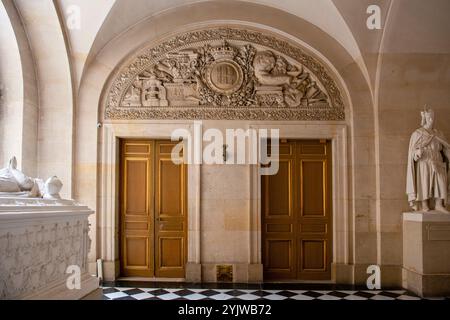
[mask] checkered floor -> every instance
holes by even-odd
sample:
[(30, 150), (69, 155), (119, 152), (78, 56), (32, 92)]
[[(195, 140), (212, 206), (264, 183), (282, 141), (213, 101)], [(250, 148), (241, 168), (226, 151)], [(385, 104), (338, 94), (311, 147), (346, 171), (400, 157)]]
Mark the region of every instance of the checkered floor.
[[(104, 300), (313, 300), (317, 299), (322, 300), (418, 300), (422, 299), (404, 290), (374, 291), (363, 290), (359, 291), (343, 290), (270, 290), (224, 289), (196, 289), (178, 288), (174, 289), (164, 288), (141, 288), (119, 287), (103, 287)], [(440, 298), (441, 300), (446, 298)]]

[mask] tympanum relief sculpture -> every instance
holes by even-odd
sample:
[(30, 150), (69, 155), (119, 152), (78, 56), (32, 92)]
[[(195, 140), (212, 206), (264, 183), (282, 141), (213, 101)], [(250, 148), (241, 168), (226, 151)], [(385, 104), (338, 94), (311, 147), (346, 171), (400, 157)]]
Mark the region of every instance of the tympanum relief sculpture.
[(299, 49), (282, 40), (253, 31), (229, 28), (219, 28), (183, 34), (146, 51), (133, 60), (118, 74), (110, 89), (104, 118), (113, 119), (260, 119), (285, 120), (344, 120), (344, 110), (339, 91), (323, 67), (312, 58)]
[(445, 207), (450, 198), (450, 146), (441, 132), (434, 128), (434, 123), (435, 115), (432, 109), (421, 111), (422, 122), (421, 127), (414, 131), (411, 137), (409, 147), (407, 171), (407, 190), (408, 200), (413, 210), (430, 211), (434, 202), (434, 209), (441, 212), (450, 213)]

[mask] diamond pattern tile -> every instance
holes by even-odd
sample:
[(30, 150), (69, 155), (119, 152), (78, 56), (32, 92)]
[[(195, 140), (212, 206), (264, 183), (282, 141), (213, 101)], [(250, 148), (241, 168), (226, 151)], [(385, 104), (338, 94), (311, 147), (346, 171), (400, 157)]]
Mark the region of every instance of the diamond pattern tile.
[(147, 291), (149, 293), (155, 296), (160, 296), (168, 294), (170, 294), (170, 291), (169, 291), (162, 289), (156, 289)]
[(144, 292), (145, 291), (135, 288), (131, 289), (128, 290), (122, 291), (123, 292), (131, 296), (133, 296)]
[[(103, 288), (103, 299), (106, 300), (245, 300), (249, 301), (256, 300), (358, 300), (420, 300), (421, 298), (405, 290), (362, 290), (358, 291), (352, 290), (269, 290), (258, 289), (250, 290), (248, 288), (242, 289), (235, 289), (187, 288), (142, 288), (116, 287), (111, 286)], [(435, 300), (449, 299), (448, 297), (429, 298)]]

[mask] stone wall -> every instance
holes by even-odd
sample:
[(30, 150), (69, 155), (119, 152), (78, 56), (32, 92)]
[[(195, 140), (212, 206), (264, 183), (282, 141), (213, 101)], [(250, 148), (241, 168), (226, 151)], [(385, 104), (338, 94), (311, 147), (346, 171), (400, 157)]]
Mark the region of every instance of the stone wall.
[[(22, 138), (8, 136), (8, 148), (0, 147), (0, 158), (10, 159), (9, 148), (20, 149), (22, 168), (29, 175), (47, 176), (47, 172), (57, 173), (66, 186), (62, 193), (96, 209), (96, 216), (90, 216), (92, 244), (89, 257), (92, 268), (98, 256), (111, 264), (111, 278), (117, 274), (117, 243), (116, 212), (103, 222), (102, 217), (116, 201), (105, 172), (114, 172), (116, 164), (105, 160), (105, 151), (116, 152), (115, 148), (105, 149), (105, 144), (112, 145), (117, 141), (105, 139), (104, 127), (126, 126), (135, 135), (152, 138), (162, 137), (142, 128), (141, 120), (104, 121), (105, 102), (111, 82), (124, 63), (143, 48), (152, 47), (161, 41), (190, 30), (223, 26), (252, 29), (289, 41), (317, 59), (334, 80), (342, 95), (346, 120), (337, 124), (346, 126), (345, 153), (338, 156), (346, 161), (346, 175), (337, 185), (346, 185), (345, 208), (338, 209), (346, 216), (342, 229), (336, 230), (336, 236), (347, 240), (334, 250), (341, 253), (336, 261), (335, 279), (343, 283), (365, 283), (367, 265), (376, 264), (382, 266), (382, 280), (385, 285), (399, 286), (401, 282), (402, 248), (401, 213), (408, 209), (405, 192), (406, 153), (409, 136), (420, 123), (419, 111), (425, 103), (434, 108), (437, 116), (436, 126), (450, 139), (449, 104), (449, 87), (450, 49), (446, 40), (448, 0), (433, 0), (432, 4), (419, 0), (377, 1), (382, 11), (382, 30), (368, 30), (365, 25), (365, 9), (372, 1), (358, 1), (355, 5), (336, 0), (313, 5), (306, 2), (286, 1), (276, 6), (270, 1), (227, 1), (181, 2), (175, 0), (158, 2), (152, 7), (140, 2), (131, 7), (124, 1), (105, 4), (103, 8), (104, 23), (87, 23), (88, 39), (63, 27), (63, 14), (50, 5), (40, 6), (17, 0), (15, 7), (6, 1), (21, 56), (26, 115), (5, 124), (4, 118), (0, 118), (3, 128), (21, 128)], [(202, 230), (192, 251), (192, 262), (210, 264), (228, 262), (238, 265), (258, 262), (251, 245), (254, 232), (249, 215), (253, 207), (250, 174), (251, 168), (246, 166), (211, 166), (199, 168), (200, 183), (194, 197), (198, 198), (199, 221), (193, 221), (192, 231)], [(225, 120), (208, 123), (205, 127), (245, 127), (250, 124)], [(258, 121), (251, 124), (285, 125), (290, 122)], [(244, 245), (223, 246), (230, 239)], [(13, 8), (21, 13), (14, 18), (10, 13)], [(23, 43), (27, 43), (29, 52), (26, 56)], [(61, 0), (59, 10), (68, 4)], [(161, 120), (160, 124), (180, 122)], [(232, 212), (224, 209), (224, 204), (232, 208)], [(206, 267), (205, 274), (212, 271)]]

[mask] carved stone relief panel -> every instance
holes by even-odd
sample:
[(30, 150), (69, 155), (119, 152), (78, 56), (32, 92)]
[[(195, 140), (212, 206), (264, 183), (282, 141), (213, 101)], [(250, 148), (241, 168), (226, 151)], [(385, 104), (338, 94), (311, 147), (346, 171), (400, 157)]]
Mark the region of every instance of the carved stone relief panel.
[(107, 96), (104, 117), (108, 119), (198, 119), (285, 120), (345, 120), (344, 107), (340, 93), (333, 80), (322, 66), (312, 57), (305, 54), (301, 49), (275, 37), (255, 31), (230, 28), (215, 28), (184, 33), (143, 51), (124, 66), (113, 80)]
[[(66, 271), (69, 265), (79, 266), (81, 271), (86, 271), (87, 265), (87, 256), (91, 241), (88, 234), (89, 230), (89, 223), (86, 216), (75, 217), (70, 216), (70, 212), (62, 208), (62, 215), (67, 214), (68, 216), (54, 222), (50, 220), (55, 219), (54, 215), (49, 215), (28, 224), (24, 222), (26, 218), (18, 219), (13, 223), (4, 223), (3, 228), (0, 228), (0, 299), (18, 298), (38, 291), (60, 281), (64, 282), (68, 275)], [(33, 216), (42, 214), (35, 209)], [(15, 223), (16, 227), (10, 227)], [(25, 225), (21, 227), (20, 222)]]

